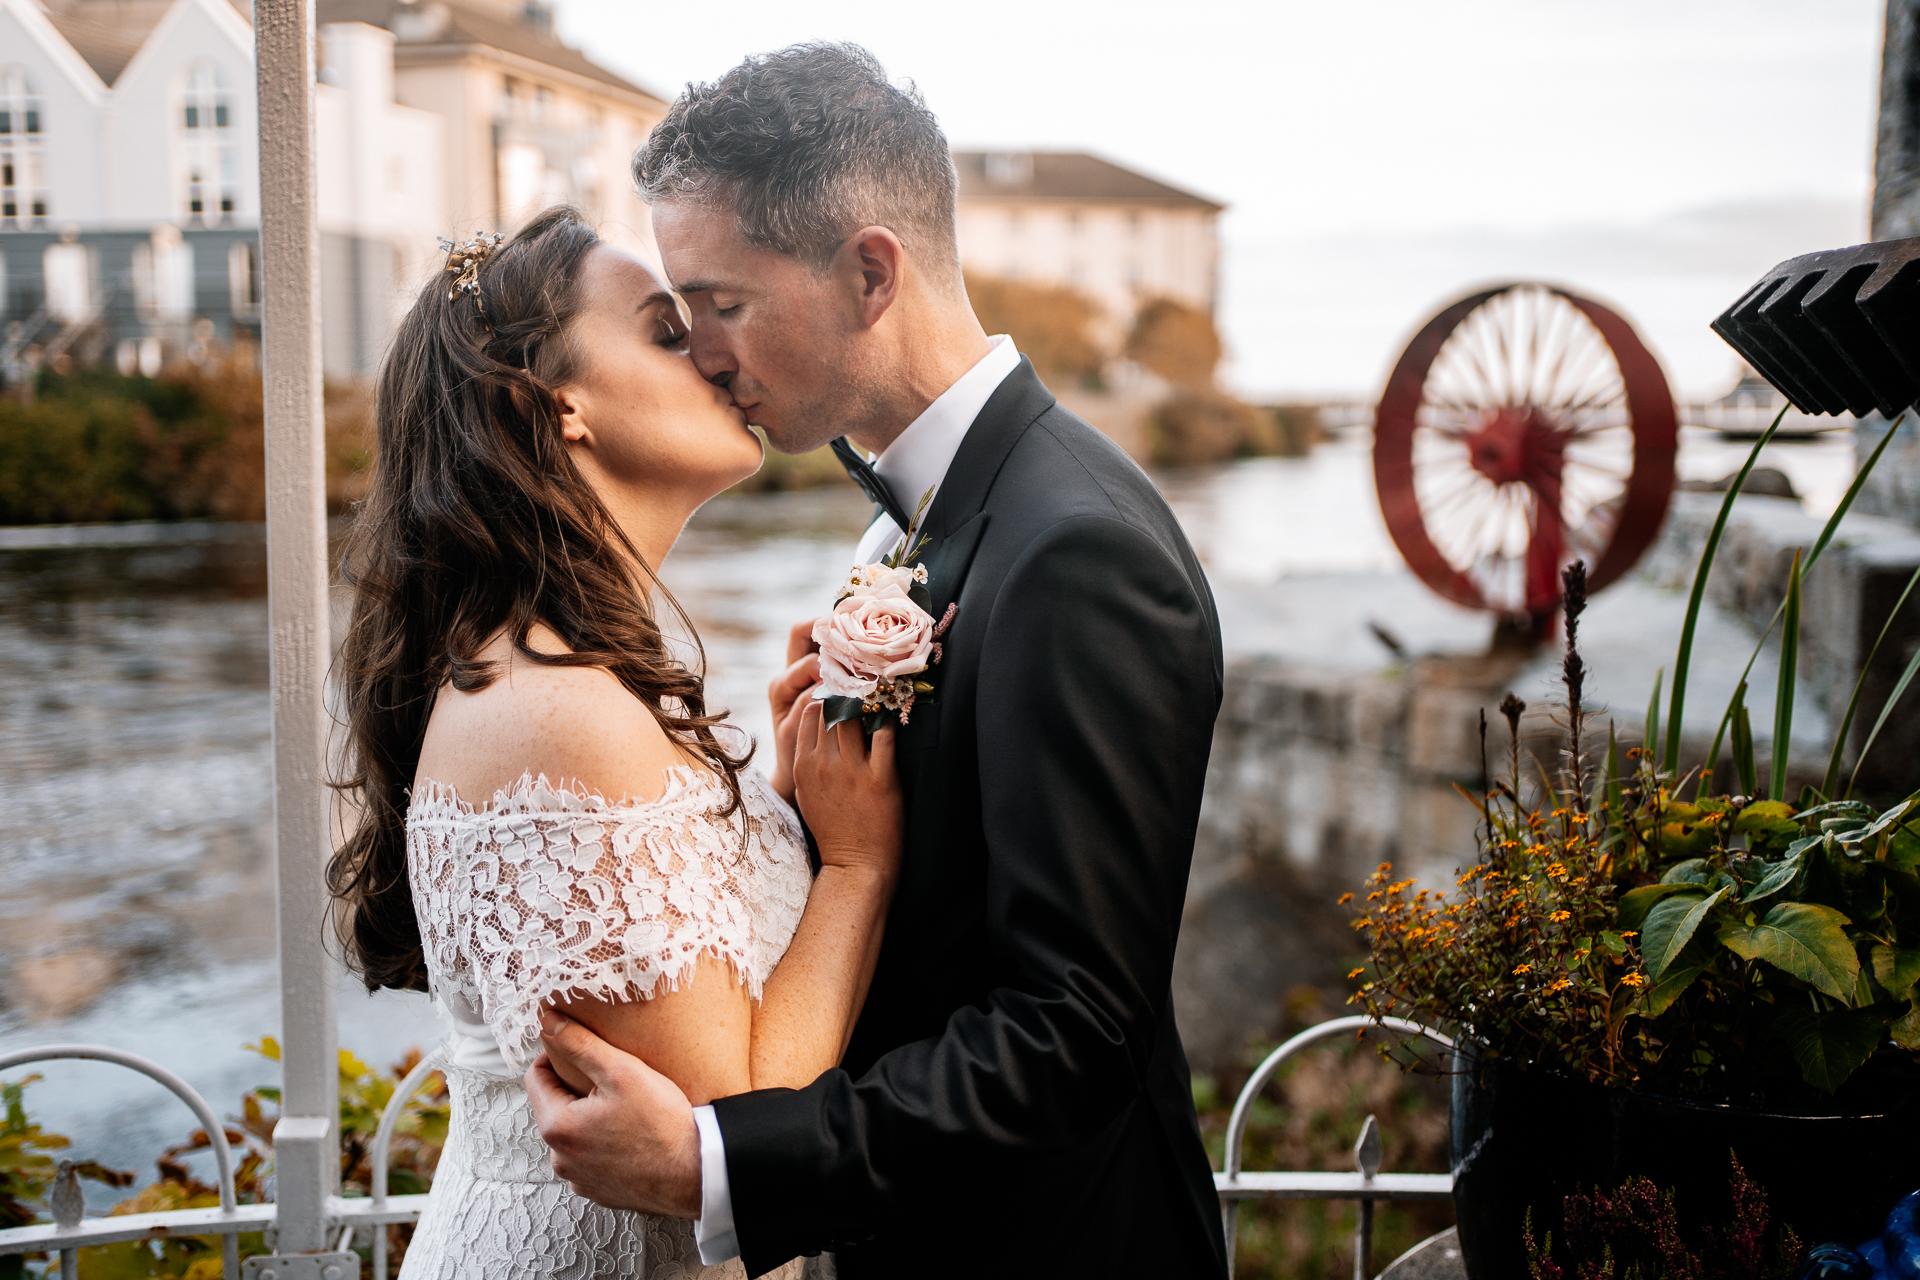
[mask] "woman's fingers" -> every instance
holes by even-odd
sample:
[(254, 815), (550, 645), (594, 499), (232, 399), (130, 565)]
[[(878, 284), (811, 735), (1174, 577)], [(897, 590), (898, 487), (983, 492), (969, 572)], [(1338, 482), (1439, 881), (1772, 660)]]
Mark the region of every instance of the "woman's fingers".
[(787, 652), (787, 661), (791, 664), (810, 654), (818, 651), (818, 646), (811, 636), (816, 619), (809, 618), (793, 623), (790, 630)]
[(875, 732), (868, 747), (868, 757), (867, 762), (870, 772), (877, 778), (888, 780), (893, 778), (896, 731), (892, 723), (888, 722)]

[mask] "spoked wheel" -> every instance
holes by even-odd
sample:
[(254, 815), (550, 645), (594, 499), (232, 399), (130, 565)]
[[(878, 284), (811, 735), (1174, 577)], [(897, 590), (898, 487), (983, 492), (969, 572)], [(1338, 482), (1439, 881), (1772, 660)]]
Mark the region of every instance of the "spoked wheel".
[(1677, 430), (1674, 403), (1657, 361), (1622, 317), (1598, 303), (1550, 286), (1515, 282), (1464, 297), (1430, 320), (1400, 357), (1377, 409), (1374, 454), (1377, 493), (1388, 530), (1413, 572), (1446, 599), (1545, 629), (1560, 598), (1560, 570), (1574, 559), (1585, 560), (1594, 591), (1623, 576), (1657, 535), (1671, 497)]

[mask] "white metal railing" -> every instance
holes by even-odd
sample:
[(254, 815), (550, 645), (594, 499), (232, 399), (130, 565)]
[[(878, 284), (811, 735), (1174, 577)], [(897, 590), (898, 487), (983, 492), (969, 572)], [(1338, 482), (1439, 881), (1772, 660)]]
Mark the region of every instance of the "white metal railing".
[[(255, 1232), (277, 1234), (278, 1206), (273, 1204), (237, 1205), (232, 1154), (224, 1129), (203, 1097), (175, 1074), (145, 1057), (104, 1046), (56, 1043), (0, 1055), (0, 1072), (33, 1062), (62, 1059), (100, 1060), (143, 1073), (168, 1088), (192, 1110), (207, 1134), (216, 1159), (220, 1207), (96, 1218), (76, 1214), (69, 1220), (43, 1224), (0, 1231), (0, 1255), (57, 1251), (65, 1280), (76, 1276), (79, 1248), (131, 1241), (221, 1235), (224, 1276), (239, 1280), (238, 1235)], [(341, 1230), (335, 1248), (344, 1251), (359, 1228), (371, 1231), (373, 1280), (388, 1280), (387, 1224), (417, 1222), (428, 1196), (421, 1194), (391, 1197), (387, 1193), (391, 1140), (406, 1104), (431, 1073), (442, 1065), (438, 1049), (424, 1057), (400, 1082), (383, 1111), (370, 1152), (372, 1168), (370, 1195), (364, 1198), (329, 1197), (325, 1206), (325, 1231)]]
[(1354, 1272), (1356, 1280), (1371, 1280), (1372, 1209), (1375, 1200), (1436, 1200), (1452, 1198), (1451, 1174), (1380, 1174), (1381, 1146), (1376, 1118), (1369, 1116), (1355, 1150), (1357, 1169), (1355, 1173), (1241, 1170), (1243, 1136), (1254, 1101), (1281, 1066), (1306, 1048), (1335, 1037), (1382, 1029), (1424, 1039), (1451, 1052), (1454, 1041), (1438, 1032), (1402, 1019), (1350, 1016), (1328, 1020), (1298, 1033), (1269, 1054), (1241, 1089), (1229, 1119), (1223, 1171), (1214, 1175), (1216, 1192), (1220, 1199), (1230, 1275), (1233, 1269), (1240, 1202), (1250, 1199), (1358, 1200)]

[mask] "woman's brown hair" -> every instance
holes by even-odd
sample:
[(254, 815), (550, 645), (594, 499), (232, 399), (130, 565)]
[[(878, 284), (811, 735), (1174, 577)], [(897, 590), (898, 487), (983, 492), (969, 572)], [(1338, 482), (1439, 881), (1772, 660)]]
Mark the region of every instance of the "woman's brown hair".
[[(576, 211), (561, 206), (536, 217), (480, 263), (473, 292), (455, 291), (445, 273), (427, 285), (399, 328), (379, 379), (373, 481), (346, 540), (340, 573), (354, 593), (351, 623), (336, 668), (349, 738), (345, 776), (334, 784), (347, 796), (357, 824), (328, 867), (329, 888), (342, 905), (339, 927), (349, 963), (370, 988), (426, 989), (427, 972), (407, 874), (405, 819), (426, 725), (441, 685), (469, 693), (487, 687), (498, 670), (478, 654), (503, 627), (518, 653), (534, 663), (605, 668), (645, 705), (668, 734), (705, 760), (739, 804), (738, 772), (748, 753), (729, 751), (713, 733), (722, 716), (705, 713), (702, 679), (672, 655), (650, 607), (653, 591), (672, 601), (578, 470), (563, 442), (556, 390), (576, 378), (580, 356), (565, 332), (578, 307), (581, 266), (599, 237)], [(529, 648), (528, 633), (537, 622), (555, 631), (569, 652), (550, 656)]]

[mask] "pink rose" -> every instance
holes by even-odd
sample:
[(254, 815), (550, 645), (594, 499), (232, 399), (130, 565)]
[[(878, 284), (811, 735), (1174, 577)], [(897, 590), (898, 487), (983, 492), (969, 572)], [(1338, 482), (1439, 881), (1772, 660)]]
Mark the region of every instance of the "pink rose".
[(872, 697), (881, 683), (925, 671), (932, 655), (934, 619), (908, 597), (907, 588), (913, 580), (912, 571), (873, 568), (856, 571), (856, 579), (830, 613), (814, 622), (813, 638), (820, 646), (821, 683), (826, 695), (865, 698)]

